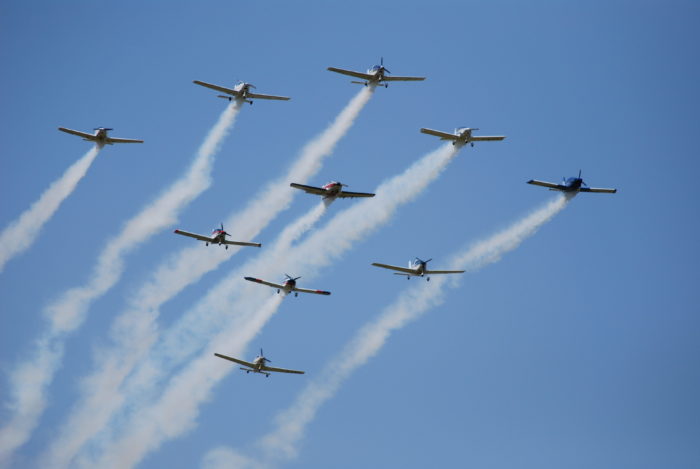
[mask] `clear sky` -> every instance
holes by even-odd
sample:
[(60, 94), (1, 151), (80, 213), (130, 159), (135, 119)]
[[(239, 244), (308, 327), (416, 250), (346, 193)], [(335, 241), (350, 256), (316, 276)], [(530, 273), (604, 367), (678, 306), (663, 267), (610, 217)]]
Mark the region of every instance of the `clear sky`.
[[(55, 129), (62, 126), (86, 131), (99, 126), (114, 127), (113, 136), (145, 139), (145, 144), (106, 147), (30, 248), (9, 261), (0, 275), (0, 427), (10, 421), (10, 376), (48, 326), (43, 310), (68, 289), (88, 283), (98, 255), (131, 218), (182, 175), (227, 103), (191, 80), (230, 85), (241, 79), (256, 84), (258, 92), (291, 96), (291, 102), (259, 101), (242, 109), (214, 161), (212, 186), (180, 211), (177, 221), (153, 234), (125, 257), (125, 271), (117, 285), (90, 305), (84, 324), (68, 336), (62, 364), (48, 390), (48, 403), (28, 441), (14, 452), (13, 467), (35, 468), (80, 403), (82, 379), (93, 372), (99, 352), (111, 343), (109, 329), (134, 294), (170, 254), (196, 242), (171, 234), (175, 227), (204, 234), (248, 204), (270, 180), (282, 177), (308, 141), (324, 130), (360, 89), (351, 79), (325, 70), (329, 65), (363, 71), (380, 60), (396, 75), (427, 76), (425, 83), (397, 83), (377, 91), (310, 184), (339, 180), (355, 191), (370, 191), (440, 145), (438, 139), (419, 133), (421, 126), (449, 131), (467, 125), (508, 139), (464, 148), (438, 179), (380, 228), (356, 241), (333, 265), (314, 272), (294, 271), (302, 286), (333, 291), (331, 297), (288, 297), (240, 358), (252, 359), (261, 346), (276, 366), (307, 370), (307, 375), (251, 376), (233, 371), (215, 385), (186, 432), (164, 440), (140, 462), (139, 467), (199, 467), (210, 450), (224, 446), (254, 458), (258, 440), (275, 428), (275, 419), (359, 330), (423, 279), (404, 280), (369, 265), (374, 262), (404, 265), (410, 257), (432, 258), (431, 267), (440, 268), (455, 253), (522, 218), (555, 197), (549, 190), (524, 184), (531, 177), (555, 182), (579, 172), (590, 186), (618, 188), (618, 194), (582, 194), (523, 244), (496, 263), (462, 277), (458, 288), (447, 291), (444, 302), (391, 336), (379, 353), (347, 379), (306, 428), (297, 457), (281, 465), (300, 468), (357, 467), (691, 468), (700, 466), (700, 312), (698, 290), (698, 150), (700, 4), (694, 1), (461, 1), (301, 2), (269, 1), (129, 2), (3, 2), (0, 6), (1, 111), (0, 231), (20, 216), (91, 145)], [(279, 232), (318, 203), (314, 196), (301, 194), (256, 237), (263, 249), (245, 249), (164, 304), (157, 325), (165, 331), (195, 306), (208, 289), (266, 250)], [(358, 200), (335, 201), (314, 231)], [(86, 449), (97, 452), (108, 436), (100, 432)], [(235, 237), (241, 226), (225, 227)]]

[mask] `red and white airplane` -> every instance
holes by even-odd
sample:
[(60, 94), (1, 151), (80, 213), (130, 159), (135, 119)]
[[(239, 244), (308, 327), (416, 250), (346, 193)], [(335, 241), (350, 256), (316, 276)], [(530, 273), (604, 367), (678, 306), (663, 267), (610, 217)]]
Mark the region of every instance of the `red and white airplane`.
[(480, 130), (477, 128), (460, 127), (462, 128), (456, 128), (452, 134), (427, 128), (421, 128), (419, 132), (439, 137), (443, 140), (452, 140), (453, 145), (462, 144), (460, 145), (469, 144), (473, 147), (475, 142), (480, 141), (501, 141), (505, 139), (505, 136), (473, 136), (472, 133), (475, 130)]
[(222, 223), (220, 228), (215, 228), (210, 236), (201, 235), (184, 231), (178, 229), (174, 230), (175, 233), (181, 235), (193, 238), (205, 242), (207, 247), (210, 244), (226, 245), (225, 246), (227, 250), (229, 245), (230, 245), (261, 247), (260, 243), (232, 241), (226, 240), (226, 237), (231, 235), (225, 231)]
[(226, 99), (230, 101), (234, 99), (245, 101), (252, 105), (254, 99), (279, 100), (290, 100), (289, 97), (259, 94), (249, 91), (256, 88), (254, 85), (240, 81), (232, 88), (228, 88), (196, 80), (193, 83), (227, 94), (229, 96), (222, 95), (218, 95), (218, 97)]
[(83, 140), (94, 142), (101, 146), (107, 144), (111, 145), (115, 143), (142, 143), (145, 141), (135, 139), (113, 138), (108, 136), (108, 132), (114, 129), (101, 127), (93, 129), (96, 133), (92, 134), (61, 127), (57, 130), (67, 133), (79, 136), (83, 138)]
[(379, 65), (375, 65), (368, 69), (366, 73), (359, 72), (332, 67), (328, 67), (327, 70), (353, 77), (359, 78), (366, 81), (351, 81), (351, 83), (377, 86), (383, 86), (388, 89), (388, 82), (397, 81), (424, 81), (426, 77), (396, 76), (390, 77), (386, 74), (392, 73), (383, 66), (383, 57), (382, 57)]
[(251, 277), (244, 277), (245, 280), (266, 285), (277, 289), (277, 293), (284, 292), (285, 296), (292, 292), (297, 296), (299, 292), (323, 295), (330, 295), (331, 292), (319, 290), (305, 289), (296, 287), (296, 282), (300, 277), (294, 278), (285, 273), (286, 279), (283, 284), (279, 284)]
[(267, 377), (270, 377), (270, 372), (276, 372), (298, 374), (304, 374), (304, 371), (270, 367), (265, 364), (272, 362), (264, 356), (262, 348), (260, 350), (260, 355), (255, 358), (252, 363), (242, 360), (217, 353), (214, 354), (215, 356), (237, 363), (246, 367), (247, 368), (239, 368), (249, 374), (250, 372), (263, 374)]
[(343, 187), (348, 187), (348, 186), (337, 181), (332, 181), (320, 187), (311, 186), (295, 183), (291, 183), (290, 186), (304, 191), (308, 193), (322, 196), (324, 200), (333, 200), (337, 198), (375, 197), (375, 194), (371, 193), (351, 192), (343, 190)]
[[(427, 263), (433, 259), (430, 259), (424, 261), (416, 257), (413, 261), (408, 261), (408, 268), (378, 263), (372, 263), (372, 265), (383, 268), (398, 271), (393, 274), (396, 275), (405, 275), (409, 281), (411, 276), (416, 276), (421, 277), (434, 274), (453, 274), (464, 273), (464, 270), (427, 270)], [(426, 281), (430, 281), (430, 277), (426, 277)]]

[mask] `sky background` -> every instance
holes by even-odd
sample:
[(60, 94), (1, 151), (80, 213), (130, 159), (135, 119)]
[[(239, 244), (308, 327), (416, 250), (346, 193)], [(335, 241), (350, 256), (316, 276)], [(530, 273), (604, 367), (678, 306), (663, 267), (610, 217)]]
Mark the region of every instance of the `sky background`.
[[(266, 379), (233, 372), (215, 388), (192, 430), (149, 454), (138, 467), (197, 467), (208, 450), (223, 444), (248, 453), (313, 375), (365, 324), (414, 284), (370, 266), (371, 261), (403, 265), (410, 257), (433, 258), (433, 269), (471, 242), (487, 237), (552, 199), (553, 193), (524, 183), (532, 178), (557, 182), (580, 171), (592, 187), (617, 187), (616, 195), (582, 194), (531, 239), (497, 263), (465, 277), (440, 306), (392, 336), (380, 353), (350, 378), (313, 420), (291, 468), (362, 467), (690, 468), (700, 466), (700, 315), (697, 266), (700, 261), (697, 179), (699, 168), (697, 145), (700, 69), (698, 58), (700, 4), (693, 1), (388, 2), (233, 2), (1, 2), (0, 7), (0, 116), (0, 230), (17, 218), (66, 168), (89, 150), (88, 143), (57, 131), (58, 125), (85, 131), (99, 126), (114, 127), (113, 136), (145, 139), (144, 145), (107, 146), (28, 251), (11, 260), (0, 275), (0, 400), (7, 402), (9, 372), (29, 353), (45, 325), (41, 310), (68, 289), (85, 283), (106, 241), (186, 170), (197, 148), (226, 105), (211, 91), (191, 84), (194, 79), (228, 86), (241, 79), (256, 84), (258, 92), (291, 96), (291, 102), (260, 101), (243, 109), (215, 161), (213, 186), (183, 210), (179, 222), (154, 236), (129, 255), (123, 280), (91, 306), (87, 322), (69, 338), (62, 368), (50, 388), (50, 403), (31, 439), (17, 452), (16, 467), (32, 467), (76, 403), (80, 379), (90, 371), (95, 348), (107, 343), (109, 327), (128, 299), (168, 254), (196, 241), (172, 235), (174, 227), (204, 234), (249, 201), (265, 183), (284, 174), (305, 143), (322, 131), (359, 89), (348, 78), (325, 70), (329, 65), (363, 71), (382, 58), (393, 74), (427, 76), (423, 83), (397, 83), (378, 90), (311, 184), (340, 180), (356, 191), (369, 191), (441, 144), (418, 128), (480, 127), (480, 134), (507, 135), (507, 140), (465, 147), (435, 183), (320, 276), (299, 285), (333, 291), (332, 297), (290, 297), (242, 358), (252, 359), (260, 346), (277, 366), (307, 370), (307, 376), (283, 375)], [(183, 314), (221, 277), (259, 252), (252, 248), (241, 253), (163, 306), (159, 324), (165, 328)], [(256, 240), (266, 245), (283, 228), (318, 202), (313, 196), (302, 194)], [(321, 223), (356, 200), (338, 200)], [(11, 414), (1, 408), (0, 423)]]

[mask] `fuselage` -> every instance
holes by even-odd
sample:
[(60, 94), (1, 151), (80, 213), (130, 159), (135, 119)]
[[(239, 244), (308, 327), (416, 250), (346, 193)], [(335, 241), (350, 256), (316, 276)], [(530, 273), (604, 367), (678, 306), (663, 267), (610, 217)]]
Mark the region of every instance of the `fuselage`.
[(212, 231), (211, 236), (212, 240), (211, 242), (215, 244), (222, 244), (225, 240), (225, 238), (227, 234), (224, 230), (220, 229), (217, 228)]
[(471, 141), (472, 133), (473, 129), (467, 127), (463, 127), (461, 128), (456, 128), (454, 132), (454, 134), (458, 136), (459, 140), (459, 142), (464, 143), (468, 143)]
[(113, 129), (101, 128), (97, 128), (99, 129), (95, 129), (94, 138), (88, 138), (82, 139), (88, 141), (94, 141), (98, 143), (103, 145), (108, 143), (108, 131)]
[(328, 193), (323, 198), (334, 198), (338, 196), (342, 190), (343, 184), (336, 181), (332, 181), (322, 186), (322, 188)]
[(564, 180), (561, 185), (565, 187), (563, 190), (565, 192), (576, 192), (580, 191), (583, 182), (582, 178), (571, 177)]
[(293, 291), (296, 285), (296, 280), (294, 279), (288, 279), (284, 282), (283, 287), (284, 285), (283, 289), (286, 294), (288, 294)]
[(408, 268), (414, 270), (415, 270), (415, 274), (412, 274), (418, 276), (422, 276), (421, 277), (425, 275), (426, 266), (427, 262), (421, 260), (417, 258), (408, 262)]
[(250, 88), (253, 87), (250, 83), (239, 82), (236, 86), (235, 84), (234, 90), (240, 93), (241, 93), (241, 98), (246, 98), (250, 92)]

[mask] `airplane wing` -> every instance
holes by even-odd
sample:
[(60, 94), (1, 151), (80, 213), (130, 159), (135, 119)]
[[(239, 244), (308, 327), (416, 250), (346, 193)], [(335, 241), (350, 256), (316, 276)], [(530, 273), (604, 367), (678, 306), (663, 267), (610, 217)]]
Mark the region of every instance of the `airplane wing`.
[(605, 193), (616, 193), (617, 189), (599, 188), (584, 188), (582, 187), (579, 192)]
[(387, 269), (394, 270), (408, 274), (414, 274), (417, 272), (413, 269), (390, 265), (379, 263), (372, 263), (372, 265), (383, 268)]
[(243, 365), (253, 369), (255, 368), (255, 365), (251, 363), (245, 361), (217, 353), (214, 353), (215, 356)]
[(144, 141), (142, 140), (134, 139), (114, 138), (109, 137), (106, 139), (106, 143), (144, 143)]
[(382, 79), (387, 82), (392, 81), (421, 81), (425, 80), (425, 77), (420, 77), (400, 76), (386, 76)]
[(332, 293), (331, 292), (319, 290), (317, 290), (307, 289), (294, 287), (293, 291), (298, 292), (315, 294), (324, 295), (329, 295)]
[(223, 244), (230, 245), (246, 246), (261, 247), (261, 243), (246, 242), (230, 241), (227, 240), (223, 242)]
[(235, 97), (240, 97), (240, 93), (233, 89), (227, 88), (220, 86), (196, 80), (194, 80), (193, 83), (221, 92), (229, 94)]
[(288, 97), (269, 95), (250, 93), (248, 93), (248, 97), (253, 99), (257, 99), (278, 100), (290, 100), (290, 98)]
[(305, 372), (303, 371), (294, 370), (279, 368), (264, 366), (263, 366), (261, 371), (278, 372), (284, 373), (305, 374)]
[(429, 271), (427, 270), (424, 272), (426, 275), (431, 274), (456, 274), (463, 273), (466, 271), (462, 270), (456, 270), (452, 271), (444, 270), (437, 270)]
[(563, 190), (566, 188), (563, 186), (558, 184), (547, 182), (535, 180), (530, 180), (526, 183), (545, 187), (556, 190)]
[(500, 141), (505, 139), (507, 137), (503, 136), (473, 136), (469, 139), (472, 141)]
[(441, 139), (446, 140), (458, 140), (458, 136), (451, 133), (448, 133), (426, 128), (421, 128), (420, 131), (422, 133), (440, 137)]
[(373, 197), (376, 195), (372, 193), (351, 192), (347, 191), (342, 191), (336, 196), (339, 198), (346, 198), (367, 197)]
[(209, 237), (193, 233), (187, 232), (182, 230), (176, 229), (174, 233), (185, 236), (200, 240), (200, 241), (209, 242), (213, 242), (213, 239)]
[(374, 77), (373, 76), (365, 73), (358, 72), (332, 67), (328, 67), (327, 70), (338, 73), (358, 78), (366, 80), (370, 80)]
[(307, 193), (318, 195), (324, 195), (322, 196), (328, 195), (328, 192), (322, 188), (311, 186), (295, 183), (290, 183), (290, 186), (304, 191)]
[(251, 277), (244, 277), (244, 279), (249, 281), (263, 284), (271, 287), (273, 288), (282, 289), (286, 288), (282, 285), (274, 283)]
[(96, 140), (96, 137), (92, 134), (82, 132), (66, 128), (60, 127), (59, 126), (58, 130), (84, 138), (94, 141)]

